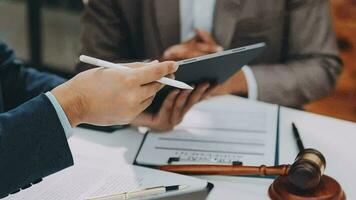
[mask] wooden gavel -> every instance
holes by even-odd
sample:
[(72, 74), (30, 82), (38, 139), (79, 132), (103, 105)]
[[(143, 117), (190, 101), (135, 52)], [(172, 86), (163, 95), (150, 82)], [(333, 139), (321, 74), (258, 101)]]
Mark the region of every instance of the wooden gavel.
[(324, 156), (318, 151), (314, 149), (305, 149), (300, 152), (292, 165), (266, 166), (263, 165), (258, 167), (257, 166), (227, 165), (167, 165), (159, 167), (159, 169), (182, 174), (193, 175), (248, 175), (271, 176), (279, 176), (274, 181), (269, 188), (268, 193), (272, 200), (345, 200), (346, 197), (339, 183), (334, 179), (323, 174), (326, 166), (326, 161)]
[(267, 166), (263, 165), (259, 166), (252, 166), (230, 165), (215, 165), (213, 164), (209, 165), (205, 165), (196, 164), (192, 165), (166, 165), (158, 167), (161, 170), (168, 171), (181, 174), (192, 175), (258, 175), (262, 176), (277, 175), (287, 175), (290, 170), (291, 165)]
[(318, 151), (314, 149), (305, 149), (304, 151), (300, 152), (292, 165), (266, 166), (265, 165), (259, 166), (226, 165), (166, 165), (158, 167), (161, 170), (177, 173), (191, 175), (248, 175), (271, 176), (287, 176), (291, 184), (300, 190), (309, 190), (316, 187), (320, 182), (320, 180), (324, 172), (326, 164), (326, 161), (323, 155)]

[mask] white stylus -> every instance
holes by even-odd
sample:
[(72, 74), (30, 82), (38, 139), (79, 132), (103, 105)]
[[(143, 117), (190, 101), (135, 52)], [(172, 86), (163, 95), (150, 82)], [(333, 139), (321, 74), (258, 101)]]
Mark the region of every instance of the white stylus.
[[(80, 61), (85, 63), (101, 67), (112, 68), (116, 68), (116, 69), (120, 68), (125, 69), (131, 69), (128, 67), (124, 66), (120, 64), (117, 64), (102, 60), (88, 56), (84, 55), (81, 55), (79, 58)], [(156, 81), (158, 82), (167, 85), (169, 85), (177, 88), (184, 89), (192, 90), (194, 88), (183, 82), (164, 77)]]

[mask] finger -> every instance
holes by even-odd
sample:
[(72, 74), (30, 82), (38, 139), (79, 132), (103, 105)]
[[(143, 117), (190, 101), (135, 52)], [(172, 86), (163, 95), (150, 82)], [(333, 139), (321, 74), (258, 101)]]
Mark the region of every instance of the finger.
[(178, 63), (171, 61), (166, 61), (164, 62), (158, 63), (156, 64), (146, 65), (140, 68), (138, 68), (134, 70), (132, 75), (135, 76), (141, 85), (153, 82), (169, 74), (172, 74), (177, 71), (178, 67)]
[(176, 45), (175, 47), (171, 48), (170, 48), (166, 51), (166, 55), (168, 55), (175, 60), (177, 60), (188, 59), (196, 56), (195, 51), (199, 52), (198, 56), (199, 55), (203, 55), (207, 53), (200, 51), (202, 50), (197, 49), (196, 45), (198, 42), (194, 41), (196, 42), (194, 42), (187, 44)]
[(197, 103), (202, 100), (203, 96), (205, 93), (209, 88), (210, 84), (209, 83), (199, 84), (196, 88), (191, 94), (188, 99), (186, 105), (184, 107), (182, 112), (181, 113), (181, 118), (189, 111), (191, 107)]
[(199, 29), (197, 29), (196, 32), (197, 37), (203, 42), (206, 43), (213, 44), (215, 45), (216, 43), (214, 39), (211, 34), (203, 30)]
[(152, 116), (152, 118), (150, 123), (148, 126), (156, 131), (160, 131), (159, 132), (172, 130), (174, 126), (170, 121), (170, 117), (173, 111), (173, 108), (174, 102), (176, 98), (179, 93), (179, 90), (175, 90), (175, 91), (170, 92), (166, 98), (165, 99), (159, 111), (159, 112)]
[(120, 63), (122, 64), (118, 63), (118, 65), (122, 65), (127, 66), (131, 68), (139, 68), (146, 65), (146, 63), (140, 62), (134, 62), (130, 63)]
[(192, 91), (190, 90), (183, 90), (185, 91), (181, 91), (181, 92), (177, 97), (174, 103), (173, 112), (171, 116), (171, 122), (172, 124), (176, 124), (180, 122), (181, 120), (180, 116), (184, 106), (185, 105), (187, 100), (189, 96)]
[(145, 65), (155, 64), (160, 62), (158, 60), (154, 60), (150, 62), (145, 63), (147, 64)]
[(146, 65), (155, 64), (160, 62), (158, 60), (154, 60), (150, 62), (140, 62), (124, 63), (118, 63), (118, 65), (122, 65), (127, 66), (131, 68), (139, 68)]
[(179, 93), (179, 90), (174, 90), (168, 94), (160, 108), (159, 112), (155, 114), (143, 112), (130, 123), (137, 126), (147, 126), (152, 129), (156, 131), (166, 131), (170, 130), (174, 127), (173, 126), (170, 122), (170, 118), (171, 114), (173, 111), (173, 106), (176, 98)]
[(140, 96), (141, 94), (141, 99), (146, 99), (151, 97), (155, 95), (156, 95), (156, 93), (160, 91), (165, 85), (162, 84), (157, 82), (151, 82), (153, 83), (149, 83), (142, 86), (139, 92)]
[(176, 53), (177, 52), (181, 51), (183, 49), (183, 45), (181, 44), (177, 44), (179, 45), (174, 45), (165, 50), (164, 54), (163, 52), (163, 57), (166, 59), (174, 58)]
[(221, 86), (219, 85), (213, 85), (215, 86), (210, 86), (210, 88), (208, 88), (208, 89), (204, 94), (202, 97), (202, 99), (206, 100), (207, 99), (211, 98), (211, 97), (216, 95), (217, 92)]
[(173, 48), (170, 50), (166, 52), (168, 53), (164, 54), (168, 56), (166, 57), (169, 58), (173, 60), (180, 60), (186, 58), (188, 53), (187, 54), (187, 49), (185, 47), (181, 46), (179, 47)]
[(196, 48), (200, 50), (201, 51), (208, 53), (215, 53), (221, 51), (221, 47), (217, 45), (208, 44), (204, 43), (197, 43), (196, 46)]
[(151, 96), (153, 97), (150, 97), (146, 99), (139, 104), (135, 106), (136, 117), (134, 117), (138, 119), (135, 121), (139, 121), (142, 122), (142, 120), (146, 120), (148, 119), (143, 119), (143, 117), (147, 117), (149, 115), (146, 115), (139, 117), (143, 113), (145, 109), (151, 105), (155, 97), (156, 96)]
[(194, 89), (188, 100), (188, 103), (192, 103), (197, 102), (201, 100), (202, 100), (203, 95), (209, 90), (210, 86), (210, 84), (208, 83), (204, 83), (199, 85), (198, 84), (198, 88), (197, 86), (195, 90)]
[(202, 56), (208, 54), (210, 53), (208, 53), (203, 51), (197, 50), (192, 50), (194, 51), (190, 52), (190, 54), (189, 58), (192, 58)]
[(143, 112), (137, 116), (131, 123), (131, 125), (138, 126), (146, 126), (150, 125), (151, 121), (152, 121), (153, 115), (152, 113)]
[(193, 43), (198, 42), (196, 41), (200, 39), (199, 38), (196, 34), (195, 36), (191, 38), (184, 42), (182, 43), (184, 44), (188, 44), (191, 43), (189, 44)]
[(167, 50), (164, 55), (165, 59), (178, 60), (188, 59), (191, 58), (207, 54), (208, 53), (213, 53), (218, 51), (222, 48), (220, 46), (204, 43), (195, 42), (188, 45), (178, 45)]
[(169, 116), (168, 113), (174, 112), (173, 107), (175, 101), (177, 97), (180, 92), (179, 90), (174, 90), (168, 94), (160, 108), (159, 113), (160, 117), (164, 117), (165, 115)]
[(172, 79), (175, 79), (175, 75), (174, 74), (170, 74), (165, 77)]
[(151, 105), (152, 101), (153, 101), (155, 96), (151, 96), (153, 97), (148, 98), (145, 100), (139, 105), (141, 112), (145, 110), (147, 107)]

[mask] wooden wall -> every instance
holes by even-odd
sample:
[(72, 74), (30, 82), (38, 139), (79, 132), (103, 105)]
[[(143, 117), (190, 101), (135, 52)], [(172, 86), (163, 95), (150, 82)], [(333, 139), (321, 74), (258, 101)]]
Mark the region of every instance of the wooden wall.
[(329, 96), (318, 101), (305, 106), (305, 109), (308, 111), (331, 116), (356, 122), (356, 0), (331, 0), (332, 11), (334, 27), (337, 35), (338, 44), (343, 62), (344, 62), (344, 69), (337, 83), (336, 89)]

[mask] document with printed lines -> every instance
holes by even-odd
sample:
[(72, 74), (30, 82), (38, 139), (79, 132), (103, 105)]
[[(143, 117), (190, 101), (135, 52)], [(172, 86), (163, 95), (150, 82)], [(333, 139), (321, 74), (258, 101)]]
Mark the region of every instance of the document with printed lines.
[(276, 105), (253, 101), (231, 96), (223, 96), (199, 103), (186, 115), (182, 123), (172, 131), (167, 133), (157, 133), (151, 132), (147, 134), (136, 159), (136, 163), (142, 165), (151, 165), (156, 166), (170, 164), (226, 164), (239, 163), (245, 165), (273, 165), (277, 164), (276, 156), (278, 151), (277, 147), (278, 135), (278, 106)]

